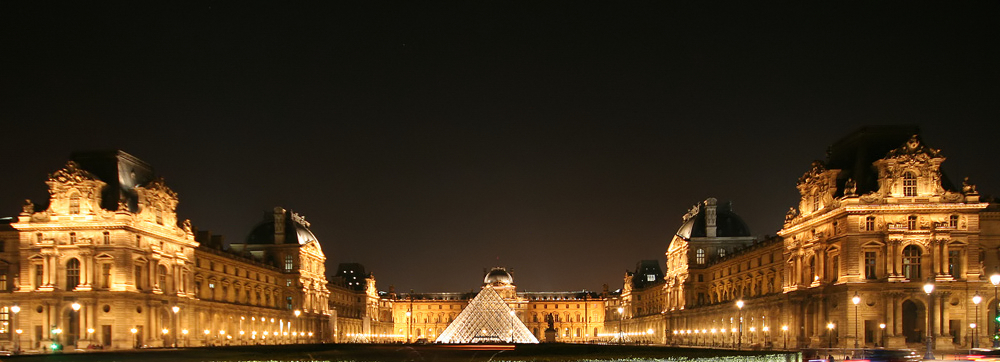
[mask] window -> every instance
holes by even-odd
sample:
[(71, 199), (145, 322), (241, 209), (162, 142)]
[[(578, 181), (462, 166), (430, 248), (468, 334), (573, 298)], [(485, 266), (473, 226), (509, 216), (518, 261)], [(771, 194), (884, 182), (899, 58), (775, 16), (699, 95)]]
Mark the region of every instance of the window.
[(75, 232), (71, 232), (70, 234), (69, 232), (69, 242), (71, 245), (76, 244), (77, 240), (77, 237)]
[(111, 284), (111, 263), (104, 263), (100, 265), (102, 266), (101, 275), (101, 288), (110, 288)]
[(907, 228), (910, 230), (916, 230), (917, 228), (917, 217), (912, 215), (907, 218)]
[(873, 216), (867, 216), (865, 220), (865, 231), (874, 231), (875, 229), (875, 217)]
[(0, 307), (0, 339), (5, 340), (10, 340), (11, 335), (10, 332), (11, 332), (10, 327), (11, 327), (10, 308), (9, 306)]
[(911, 280), (919, 280), (921, 273), (921, 252), (920, 248), (914, 245), (909, 245), (903, 249), (903, 273), (905, 278)]
[(288, 272), (292, 271), (293, 267), (294, 267), (293, 258), (291, 255), (286, 255), (285, 258), (285, 271)]
[(135, 242), (135, 247), (140, 247), (141, 243), (141, 235), (136, 235)]
[(723, 248), (719, 248), (718, 251), (718, 256), (721, 258), (726, 256), (726, 250)]
[(293, 297), (290, 296), (286, 297), (286, 306), (288, 310), (292, 310), (293, 308), (292, 298)]
[(286, 286), (290, 287), (291, 285), (292, 287), (292, 279), (286, 279)]
[(831, 274), (830, 278), (831, 282), (835, 282), (838, 281), (839, 277), (839, 255), (835, 255), (832, 257), (831, 268)]
[(163, 292), (167, 292), (167, 268), (163, 265), (157, 265), (158, 277), (158, 286)]
[(35, 265), (35, 287), (36, 289), (42, 286), (43, 285), (44, 275), (44, 269), (43, 265), (39, 264)]
[(960, 252), (957, 250), (949, 250), (948, 255), (948, 272), (953, 278), (957, 279), (961, 278), (960, 274), (961, 270), (960, 261)]
[(0, 291), (7, 291), (8, 287), (8, 270), (5, 268), (1, 269), (0, 270)]
[(696, 263), (699, 264), (704, 264), (705, 262), (705, 253), (704, 249), (697, 249), (696, 254)]
[(156, 209), (155, 212), (155, 220), (157, 224), (162, 225), (163, 225), (163, 219), (162, 212), (160, 209)]
[(79, 284), (80, 280), (80, 263), (78, 259), (74, 258), (68, 261), (66, 265), (66, 290), (72, 290), (76, 288)]
[(74, 193), (70, 198), (69, 203), (69, 214), (74, 215), (79, 214), (80, 212), (80, 199), (79, 194)]
[(137, 290), (142, 290), (143, 288), (142, 276), (143, 266), (141, 265), (136, 265), (134, 269), (134, 273), (135, 285)]
[(821, 205), (820, 200), (820, 196), (817, 192), (813, 197), (813, 210), (814, 212), (820, 210)]
[(957, 228), (958, 226), (958, 219), (959, 219), (957, 215), (951, 215), (949, 218), (949, 227), (952, 228)]
[(865, 251), (864, 254), (864, 262), (865, 278), (869, 280), (873, 280), (877, 279), (876, 270), (876, 257), (877, 253), (873, 251)]
[(43, 240), (43, 234), (41, 233), (36, 233), (36, 243), (41, 244)]
[(110, 233), (106, 231), (104, 232), (103, 233), (103, 244), (106, 245), (110, 245)]
[(910, 197), (917, 196), (917, 180), (915, 175), (911, 172), (906, 172), (903, 177), (903, 196)]
[(652, 274), (647, 274), (647, 282), (654, 282), (656, 278), (656, 276)]

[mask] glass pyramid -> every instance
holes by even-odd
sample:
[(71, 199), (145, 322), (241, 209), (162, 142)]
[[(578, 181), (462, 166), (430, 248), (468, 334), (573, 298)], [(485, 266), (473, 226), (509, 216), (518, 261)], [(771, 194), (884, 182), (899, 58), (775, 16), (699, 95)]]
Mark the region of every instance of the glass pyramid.
[(537, 339), (517, 317), (511, 314), (512, 310), (492, 286), (487, 285), (482, 290), (443, 332), (438, 336), (436, 343), (538, 343)]

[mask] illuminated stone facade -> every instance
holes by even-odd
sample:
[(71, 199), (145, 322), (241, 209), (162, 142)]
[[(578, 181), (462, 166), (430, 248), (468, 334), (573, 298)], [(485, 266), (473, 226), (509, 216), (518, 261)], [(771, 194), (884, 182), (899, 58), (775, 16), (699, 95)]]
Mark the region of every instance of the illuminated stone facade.
[(65, 167), (48, 176), (49, 201), (37, 204), (26, 201), (17, 219), (7, 219), (0, 231), (3, 261), (0, 273), (0, 322), (6, 323), (0, 333), (0, 349), (45, 350), (57, 345), (66, 348), (85, 348), (98, 345), (108, 348), (133, 348), (137, 346), (188, 346), (230, 344), (318, 342), (335, 340), (336, 313), (331, 309), (329, 300), (353, 301), (368, 294), (343, 287), (336, 290), (343, 295), (332, 297), (327, 287), (322, 249), (303, 218), (278, 207), (272, 212), (270, 236), (255, 232), (256, 238), (223, 251), (221, 240), (194, 229), (188, 220), (180, 221), (175, 212), (179, 197), (156, 176), (149, 165), (123, 151), (75, 154)]
[[(1000, 272), (1000, 215), (996, 207), (981, 201), (975, 186), (967, 182), (956, 188), (941, 174), (942, 153), (923, 144), (915, 129), (904, 127), (870, 127), (848, 136), (831, 147), (826, 161), (816, 161), (797, 183), (801, 202), (789, 211), (778, 236), (755, 241), (748, 232), (741, 235), (713, 234), (712, 209), (720, 204), (712, 198), (696, 206), (683, 219), (683, 225), (668, 246), (664, 285), (626, 291), (630, 294), (662, 292), (665, 297), (662, 307), (662, 343), (762, 347), (870, 347), (878, 345), (918, 348), (925, 342), (928, 296), (922, 289), (926, 282), (934, 282), (932, 314), (935, 348), (947, 351), (970, 347), (971, 323), (989, 327), (994, 312), (987, 305), (995, 305), (987, 275)], [(625, 316), (625, 332), (638, 332), (650, 325), (651, 316)], [(984, 298), (978, 320), (972, 297), (977, 293)], [(984, 328), (977, 345), (987, 346), (990, 333)], [(691, 222), (702, 215), (706, 222)]]
[[(545, 330), (549, 327), (546, 321), (551, 315), (556, 342), (586, 342), (611, 339), (603, 335), (604, 327), (605, 299), (595, 292), (517, 292), (511, 273), (501, 268), (495, 268), (486, 273), (483, 286), (492, 285), (514, 311), (518, 318), (538, 341), (545, 341)], [(394, 338), (403, 341), (434, 340), (443, 332), (477, 294), (477, 292), (459, 293), (420, 293), (398, 294), (391, 292), (385, 296), (393, 301)]]

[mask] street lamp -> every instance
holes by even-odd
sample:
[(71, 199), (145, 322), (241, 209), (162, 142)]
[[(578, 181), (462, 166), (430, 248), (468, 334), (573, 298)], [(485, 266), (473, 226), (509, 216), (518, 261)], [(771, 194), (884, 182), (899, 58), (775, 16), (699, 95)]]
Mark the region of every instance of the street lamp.
[(185, 339), (185, 345), (189, 347), (188, 336), (189, 331), (187, 329), (183, 329), (181, 332)]
[(783, 339), (783, 349), (787, 350), (787, 336), (788, 326), (786, 325), (784, 325), (781, 327)]
[(886, 343), (885, 340), (885, 332), (886, 324), (884, 323), (880, 323), (879, 326), (881, 334), (881, 347), (883, 347), (884, 348)]
[(516, 312), (513, 310), (509, 311), (509, 312), (511, 316), (511, 334), (510, 343), (514, 344), (514, 320), (516, 317)]
[(406, 337), (406, 343), (410, 343), (410, 339), (412, 330), (412, 315), (411, 311), (408, 311), (404, 314), (407, 318), (407, 328), (408, 326)]
[(130, 331), (133, 335), (134, 344), (134, 348), (139, 348), (139, 339), (138, 341), (139, 336), (137, 335), (138, 329), (134, 327), (130, 329)]
[(750, 340), (751, 348), (753, 348), (753, 342), (756, 329), (756, 328), (752, 326), (749, 328), (750, 334)]
[(763, 337), (763, 342), (765, 347), (766, 347), (768, 343), (769, 328), (768, 326), (764, 326), (762, 327)]
[(855, 307), (855, 314), (854, 343), (854, 347), (856, 350), (859, 346), (858, 340), (859, 338), (858, 334), (859, 314), (859, 304), (861, 300), (857, 292), (852, 298), (852, 302)]
[(934, 308), (933, 304), (934, 300), (932, 294), (935, 285), (931, 282), (928, 282), (922, 287), (928, 297), (927, 326), (927, 334), (926, 351), (924, 359), (935, 359), (932, 352), (933, 344), (933, 333), (934, 319), (933, 315)]
[(619, 344), (623, 344), (624, 340), (623, 335), (622, 324), (624, 308), (622, 307), (618, 307), (617, 310), (619, 314)]
[[(982, 298), (977, 292), (972, 299), (975, 306), (976, 315), (975, 322), (978, 323), (979, 319), (979, 307), (978, 307), (982, 300)], [(978, 348), (978, 331), (973, 326), (973, 341), (971, 345), (972, 348)], [(976, 323), (971, 324), (974, 326)]]
[[(13, 327), (16, 328), (18, 327), (18, 314), (21, 309), (18, 305), (11, 306), (11, 310), (14, 314)], [(19, 345), (20, 334), (23, 332), (19, 329), (17, 329), (16, 332), (18, 334), (17, 339), (15, 343), (15, 353), (20, 353), (20, 343)]]
[(990, 276), (990, 282), (994, 287), (994, 303), (992, 306), (994, 313), (994, 323), (992, 331), (993, 335), (992, 342), (993, 348), (1000, 348), (1000, 336), (996, 335), (997, 331), (1000, 327), (995, 319), (1000, 315), (1000, 303), (998, 303), (997, 292), (999, 284), (1000, 286), (1000, 273), (995, 273)]
[(179, 306), (174, 305), (171, 309), (173, 313), (174, 323), (174, 330), (173, 339), (172, 343), (174, 348), (178, 347), (176, 331), (179, 329), (179, 320), (177, 316), (178, 313), (180, 309)]
[(832, 349), (833, 339), (833, 329), (835, 328), (835, 324), (832, 322), (828, 322), (827, 326), (829, 337), (829, 348)]
[[(298, 330), (300, 331), (299, 336), (301, 336), (302, 324), (298, 319), (301, 314), (301, 310), (295, 310), (293, 313), (296, 318), (297, 326)], [(298, 338), (296, 338), (296, 343), (297, 343), (301, 340)], [(411, 315), (409, 314), (411, 313), (407, 312), (407, 316)], [(272, 317), (272, 321), (273, 323), (273, 319)]]
[(742, 324), (742, 312), (741, 312), (744, 305), (744, 301), (741, 299), (736, 302), (736, 304), (738, 311), (739, 332), (738, 337), (737, 350), (741, 349), (743, 327)]

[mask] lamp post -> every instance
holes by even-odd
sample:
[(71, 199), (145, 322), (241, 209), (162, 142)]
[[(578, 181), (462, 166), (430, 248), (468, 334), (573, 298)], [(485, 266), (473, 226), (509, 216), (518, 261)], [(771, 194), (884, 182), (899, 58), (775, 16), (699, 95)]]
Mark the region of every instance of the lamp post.
[(835, 328), (835, 324), (832, 322), (828, 322), (827, 326), (828, 330), (829, 340), (829, 346), (828, 348), (832, 349), (833, 339), (833, 329)]
[(177, 316), (180, 309), (179, 307), (175, 305), (171, 309), (173, 313), (174, 323), (173, 345), (174, 349), (178, 347), (177, 338), (177, 331), (179, 328), (179, 320)]
[(622, 320), (624, 319), (623, 315), (624, 309), (623, 307), (618, 307), (617, 310), (619, 314), (619, 344), (623, 344), (624, 342), (622, 324)]
[(139, 344), (137, 332), (138, 332), (137, 328), (134, 327), (130, 329), (131, 334), (132, 332), (134, 343), (134, 348), (139, 348)]
[(749, 329), (750, 333), (750, 337), (749, 340), (751, 348), (753, 348), (754, 335), (756, 334), (756, 328), (752, 326)]
[[(73, 348), (75, 348), (78, 340), (80, 331), (79, 324), (80, 319), (79, 312), (82, 306), (77, 302), (71, 303), (71, 308), (76, 318), (76, 323), (71, 323), (69, 330), (71, 333), (67, 338), (67, 342), (73, 343)], [(70, 337), (74, 340), (69, 340)]]
[(982, 300), (982, 298), (977, 292), (972, 299), (975, 306), (975, 321), (976, 323), (972, 323), (971, 325), (973, 329), (973, 340), (971, 344), (971, 348), (978, 348), (978, 332), (974, 326), (978, 323), (979, 319), (979, 307), (978, 307)]
[(21, 331), (18, 327), (18, 315), (21, 309), (18, 305), (15, 305), (10, 308), (14, 315), (13, 326), (16, 330), (17, 335), (17, 339), (15, 342), (15, 353), (20, 353), (20, 346), (19, 342)]
[(995, 319), (998, 316), (1000, 316), (1000, 304), (997, 299), (998, 295), (997, 296), (998, 285), (1000, 285), (1000, 273), (995, 273), (990, 276), (990, 282), (994, 287), (994, 298), (992, 306), (994, 313), (994, 319), (992, 331), (992, 345), (994, 349), (1000, 347), (1000, 337), (997, 336), (997, 331), (1000, 327)]
[(763, 335), (763, 339), (764, 347), (767, 347), (769, 340), (768, 342), (769, 332), (769, 327), (767, 326), (763, 326), (762, 329)]
[(738, 310), (738, 320), (739, 326), (738, 324), (739, 329), (737, 346), (737, 350), (741, 350), (742, 336), (743, 331), (742, 316), (742, 309), (744, 305), (744, 301), (741, 299), (736, 302)]
[(410, 343), (410, 339), (412, 328), (412, 312), (408, 310), (405, 314), (407, 318), (407, 326), (406, 343)]
[(854, 347), (856, 350), (859, 346), (858, 326), (859, 322), (859, 304), (861, 300), (857, 292), (852, 298), (852, 302), (855, 307), (855, 312), (854, 339), (855, 339), (854, 343)]
[(976, 348), (975, 346), (976, 330), (977, 324), (975, 323), (970, 323), (969, 326), (972, 331), (973, 339), (973, 340), (970, 344), (970, 350)]
[(922, 287), (928, 297), (927, 326), (927, 333), (926, 350), (924, 359), (935, 359), (932, 352), (933, 344), (933, 333), (934, 319), (933, 315), (934, 307), (933, 305), (934, 301), (932, 293), (934, 289), (934, 285), (932, 282), (928, 282)]
[(886, 324), (884, 323), (880, 323), (879, 325), (881, 336), (881, 347), (883, 347), (884, 348), (886, 343), (885, 340), (885, 332)]
[[(301, 336), (302, 324), (298, 319), (301, 314), (301, 310), (295, 310), (293, 313), (296, 318), (297, 330), (298, 328), (299, 334), (297, 335)], [(300, 337), (296, 337), (296, 343), (300, 342)], [(407, 316), (411, 315), (409, 314), (411, 313), (407, 312)]]
[(512, 311), (509, 311), (511, 318), (510, 342), (512, 345), (514, 342), (514, 331), (515, 325), (514, 320), (516, 317), (516, 313), (514, 310), (510, 310)]
[(189, 345), (188, 336), (189, 331), (187, 329), (183, 329), (181, 332), (185, 339), (185, 346), (187, 346)]
[(788, 326), (786, 325), (784, 325), (781, 327), (783, 339), (783, 349), (787, 350), (787, 336)]

